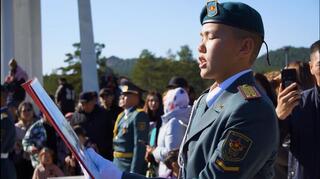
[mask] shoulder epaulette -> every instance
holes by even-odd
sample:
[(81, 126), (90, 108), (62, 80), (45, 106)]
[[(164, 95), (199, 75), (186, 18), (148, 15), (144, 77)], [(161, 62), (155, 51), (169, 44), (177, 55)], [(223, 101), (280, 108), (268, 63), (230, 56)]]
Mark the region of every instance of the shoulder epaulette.
[(137, 108), (136, 111), (140, 112), (144, 112), (145, 111), (141, 108)]
[(238, 86), (238, 89), (242, 95), (245, 99), (253, 99), (261, 97), (261, 95), (258, 91), (255, 86), (251, 86), (246, 84), (244, 85)]
[(7, 118), (8, 116), (8, 114), (6, 113), (1, 113), (1, 120)]

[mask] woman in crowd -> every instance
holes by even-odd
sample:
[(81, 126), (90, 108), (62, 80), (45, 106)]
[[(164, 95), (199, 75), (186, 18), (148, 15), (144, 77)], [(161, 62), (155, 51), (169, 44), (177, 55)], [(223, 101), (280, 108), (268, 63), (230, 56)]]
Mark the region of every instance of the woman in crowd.
[(162, 125), (160, 129), (158, 138), (157, 147), (153, 148), (147, 145), (146, 160), (150, 160), (150, 154), (154, 157), (156, 161), (159, 161), (159, 177), (168, 177), (172, 171), (164, 165), (164, 161), (170, 151), (174, 150), (179, 148), (181, 143), (188, 124), (189, 118), (191, 111), (191, 107), (187, 104), (189, 104), (189, 98), (187, 92), (183, 88), (179, 87), (179, 88), (172, 89), (167, 92), (163, 99), (164, 107), (164, 114), (162, 117)]
[(15, 125), (16, 131), (16, 142), (12, 156), (16, 168), (17, 174), (17, 178), (29, 179), (32, 177), (33, 169), (32, 165), (31, 164), (30, 157), (28, 153), (23, 151), (22, 140), (24, 137), (27, 131), (33, 123), (37, 120), (37, 116), (36, 116), (34, 111), (33, 106), (30, 102), (22, 102), (18, 107), (17, 113), (18, 121)]
[(154, 140), (151, 145), (151, 146), (156, 145), (158, 135), (160, 127), (161, 127), (161, 117), (163, 113), (163, 107), (162, 98), (160, 94), (160, 93), (154, 91), (150, 91), (147, 96), (146, 99), (143, 110), (147, 113), (150, 120), (150, 135), (149, 135), (151, 140)]

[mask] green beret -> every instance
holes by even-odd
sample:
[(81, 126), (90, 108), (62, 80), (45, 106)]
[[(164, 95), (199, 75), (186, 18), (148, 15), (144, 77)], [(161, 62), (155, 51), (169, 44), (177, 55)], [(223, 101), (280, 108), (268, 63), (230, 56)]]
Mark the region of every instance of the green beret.
[(200, 21), (202, 25), (206, 23), (219, 23), (231, 26), (237, 28), (256, 33), (260, 35), (264, 40), (264, 29), (262, 19), (260, 15), (256, 10), (249, 6), (243, 3), (237, 2), (231, 2), (219, 3), (214, 0), (209, 0), (206, 5), (202, 10), (200, 17)]

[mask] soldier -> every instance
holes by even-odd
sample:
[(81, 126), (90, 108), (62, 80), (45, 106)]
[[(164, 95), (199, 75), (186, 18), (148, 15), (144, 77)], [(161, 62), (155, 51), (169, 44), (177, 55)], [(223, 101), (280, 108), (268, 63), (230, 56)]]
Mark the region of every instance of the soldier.
[(16, 173), (13, 162), (8, 158), (9, 152), (13, 149), (15, 142), (15, 134), (16, 136), (15, 127), (13, 121), (13, 120), (7, 110), (6, 101), (8, 92), (5, 86), (1, 85), (1, 178), (10, 179), (15, 179), (16, 177)]
[[(233, 2), (219, 3), (214, 0), (209, 0), (201, 12), (200, 21), (202, 25), (201, 36), (201, 42), (198, 48), (199, 54), (198, 59), (201, 77), (216, 81), (213, 85), (200, 96), (194, 105), (187, 131), (181, 146), (179, 158), (180, 170), (180, 177), (187, 179), (193, 178), (206, 179), (233, 179), (272, 178), (274, 173), (273, 168), (278, 146), (278, 129), (275, 111), (272, 103), (263, 91), (258, 88), (253, 76), (251, 68), (264, 41), (264, 29), (260, 14), (254, 9), (246, 4)], [(90, 150), (89, 154), (96, 164), (101, 172), (101, 177), (105, 179), (112, 178), (143, 178), (135, 174), (123, 172), (117, 172), (116, 168)]]
[(114, 151), (114, 164), (121, 170), (127, 172), (132, 172), (142, 174), (144, 175), (146, 171), (146, 162), (144, 161), (144, 157), (146, 150), (145, 144), (148, 140), (149, 124), (149, 119), (146, 113), (141, 109), (137, 109), (136, 107), (139, 103), (139, 88), (130, 82), (125, 85), (120, 86), (121, 94), (119, 102), (119, 106), (125, 110), (121, 113), (120, 113), (116, 121), (114, 129), (114, 137), (113, 141)]

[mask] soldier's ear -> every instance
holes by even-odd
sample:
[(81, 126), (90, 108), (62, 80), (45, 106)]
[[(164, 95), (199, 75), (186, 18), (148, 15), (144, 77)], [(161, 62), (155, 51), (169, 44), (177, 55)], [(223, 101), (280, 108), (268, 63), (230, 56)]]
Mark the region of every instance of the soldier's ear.
[(254, 50), (255, 44), (254, 40), (252, 38), (248, 37), (247, 37), (243, 39), (242, 39), (240, 43), (240, 46), (239, 55), (245, 57), (251, 57), (252, 54)]

